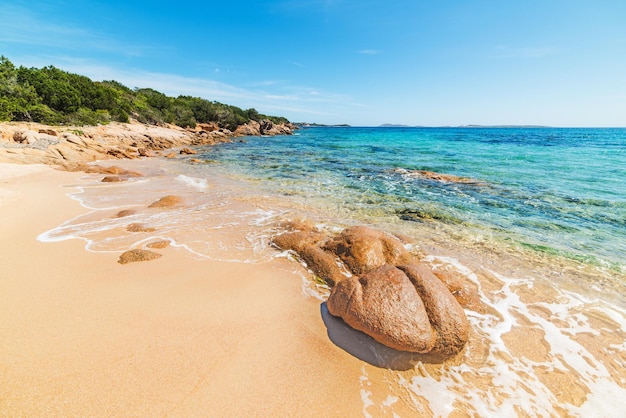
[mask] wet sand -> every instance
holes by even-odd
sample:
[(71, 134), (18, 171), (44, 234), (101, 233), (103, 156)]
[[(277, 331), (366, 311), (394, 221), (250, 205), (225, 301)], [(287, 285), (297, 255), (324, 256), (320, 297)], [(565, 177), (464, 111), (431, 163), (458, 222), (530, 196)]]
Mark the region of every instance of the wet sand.
[[(183, 216), (203, 222), (222, 222), (237, 213), (274, 206), (277, 201), (262, 202), (258, 196), (239, 196), (246, 188), (235, 191), (235, 207), (195, 203), (179, 212), (147, 213), (146, 205), (175, 185), (180, 191), (181, 181), (151, 176), (147, 182), (104, 184), (95, 176), (55, 171), (47, 166), (0, 164), (0, 387), (0, 416), (451, 416), (614, 416), (625, 409), (613, 401), (626, 395), (626, 314), (619, 296), (609, 303), (568, 283), (577, 277), (563, 270), (544, 272), (492, 253), (492, 261), (444, 247), (426, 247), (424, 261), (434, 269), (456, 270), (479, 289), (482, 309), (465, 311), (472, 325), (469, 343), (461, 354), (443, 364), (428, 364), (428, 359), (387, 349), (330, 316), (323, 305), (324, 293), (312, 291), (313, 279), (300, 264), (286, 258), (267, 257), (249, 262), (227, 262), (209, 257), (194, 257), (176, 245), (154, 250), (163, 257), (145, 262), (122, 265), (117, 262), (124, 242), (134, 248), (144, 239), (121, 226), (126, 222), (95, 234), (101, 245), (89, 252), (80, 238), (44, 243), (36, 238), (54, 229), (61, 237), (74, 229), (58, 227), (73, 219), (85, 231), (105, 218), (109, 223), (120, 208), (120, 196), (127, 195), (149, 230), (159, 220), (155, 234), (170, 234), (182, 243), (208, 239), (210, 230), (221, 240), (247, 231), (194, 228), (189, 232), (167, 230), (166, 225)], [(186, 176), (184, 182), (194, 184), (186, 198), (224, 200), (217, 182), (200, 183)], [(114, 207), (91, 212), (69, 196), (80, 186)], [(241, 252), (227, 256), (230, 243), (219, 254), (220, 259), (243, 259)], [(107, 248), (108, 235), (129, 235)], [(168, 187), (152, 189), (147, 185), (162, 181)], [(123, 166), (136, 169), (154, 166), (129, 163)], [(593, 294), (607, 293), (599, 281)], [(201, 219), (196, 204), (207, 217)]]
[(45, 244), (36, 240), (38, 235), (87, 210), (68, 197), (60, 185), (81, 183), (76, 173), (57, 172), (48, 167), (0, 164), (0, 342), (0, 416), (363, 416), (360, 383), (362, 363), (330, 342), (320, 314), (320, 301), (303, 297), (300, 280), (293, 273), (294, 266), (285, 259), (263, 265), (192, 260), (169, 248), (157, 250), (165, 256), (149, 262), (121, 265), (116, 262), (120, 252), (98, 253), (86, 251), (80, 239)]

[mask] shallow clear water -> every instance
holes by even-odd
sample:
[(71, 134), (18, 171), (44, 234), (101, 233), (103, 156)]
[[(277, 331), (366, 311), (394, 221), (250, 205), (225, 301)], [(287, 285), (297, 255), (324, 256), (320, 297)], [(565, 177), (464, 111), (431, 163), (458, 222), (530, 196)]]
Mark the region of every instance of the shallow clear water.
[[(626, 397), (626, 276), (624, 258), (626, 247), (626, 129), (413, 128), (307, 128), (290, 137), (260, 137), (198, 150), (200, 154), (173, 160), (158, 159), (106, 162), (142, 172), (146, 176), (123, 183), (101, 183), (99, 175), (88, 175), (73, 196), (91, 211), (40, 235), (40, 240), (84, 239), (88, 250), (122, 252), (163, 238), (189, 256), (237, 262), (263, 263), (284, 255), (268, 244), (269, 237), (281, 231), (279, 223), (285, 219), (308, 218), (329, 229), (364, 223), (414, 239), (426, 265), (456, 272), (477, 286), (485, 312), (465, 311), (473, 328), (466, 348), (456, 362), (442, 365), (417, 362), (409, 371), (380, 371), (381, 364), (364, 361), (360, 379), (363, 416), (389, 416), (409, 410), (418, 416), (622, 416), (626, 408), (613, 400)], [(361, 346), (374, 359), (399, 359), (362, 335), (345, 337)], [(305, 269), (300, 269), (304, 297), (325, 300), (328, 288), (318, 286)], [(169, 193), (182, 196), (184, 204), (171, 209), (155, 210), (148, 205)], [(468, 183), (433, 180), (416, 174), (410, 170), (428, 170), (474, 180)], [(157, 229), (153, 232), (131, 233), (125, 227), (137, 222)], [(123, 209), (136, 209), (136, 214), (118, 219), (115, 214)]]
[[(379, 222), (426, 222), (434, 220), (477, 234), (487, 235), (525, 247), (623, 271), (625, 267), (626, 235), (626, 129), (488, 128), (307, 128), (298, 131), (298, 136), (255, 138), (244, 143), (233, 143), (210, 149), (204, 156), (230, 172), (259, 183), (258, 187), (302, 199), (322, 201), (334, 216), (371, 218)], [(445, 182), (420, 177), (397, 169), (433, 171), (477, 180), (474, 184)]]

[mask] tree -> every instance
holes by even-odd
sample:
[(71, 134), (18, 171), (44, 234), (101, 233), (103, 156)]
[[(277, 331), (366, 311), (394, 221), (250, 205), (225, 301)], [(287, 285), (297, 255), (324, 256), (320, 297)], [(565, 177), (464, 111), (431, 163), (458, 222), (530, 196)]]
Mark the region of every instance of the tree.
[(6, 57), (0, 56), (0, 120), (21, 120), (57, 124), (90, 124), (107, 123), (112, 120), (124, 122), (128, 122), (131, 115), (141, 122), (153, 124), (172, 123), (184, 127), (193, 127), (198, 123), (214, 122), (223, 127), (233, 130), (251, 120), (269, 119), (276, 123), (289, 122), (284, 118), (271, 117), (260, 114), (256, 109), (243, 110), (238, 107), (196, 97), (186, 96), (170, 97), (151, 88), (131, 89), (114, 80), (95, 82), (84, 76), (67, 72), (51, 66), (39, 69), (35, 68), (15, 67)]

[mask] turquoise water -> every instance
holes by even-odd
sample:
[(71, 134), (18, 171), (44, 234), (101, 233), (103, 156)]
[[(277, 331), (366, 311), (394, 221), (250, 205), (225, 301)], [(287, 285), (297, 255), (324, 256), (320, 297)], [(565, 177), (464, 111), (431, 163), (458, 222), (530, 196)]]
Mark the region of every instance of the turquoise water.
[[(386, 372), (385, 383), (370, 381), (373, 364), (364, 361), (359, 379), (363, 416), (389, 416), (406, 407), (420, 416), (448, 416), (456, 411), (469, 416), (624, 416), (624, 407), (612, 400), (626, 397), (624, 359), (626, 355), (626, 271), (623, 254), (626, 247), (626, 129), (412, 128), (308, 128), (291, 137), (259, 137), (198, 149), (198, 156), (114, 161), (116, 165), (145, 174), (126, 182), (104, 183), (101, 175), (86, 174), (78, 184), (68, 185), (69, 194), (84, 206), (86, 211), (37, 237), (46, 242), (81, 238), (89, 251), (119, 253), (165, 239), (175, 251), (197, 259), (239, 263), (272, 263), (292, 256), (271, 246), (271, 237), (283, 232), (282, 221), (305, 217), (327, 233), (352, 224), (366, 224), (410, 238), (416, 244), (410, 247), (430, 269), (452, 272), (476, 290), (484, 310), (465, 309), (473, 331), (458, 364), (420, 364), (405, 372)], [(292, 269), (294, 280), (301, 280), (303, 298), (324, 301), (329, 288), (317, 283), (312, 273), (295, 261), (279, 267)], [(183, 204), (169, 209), (150, 208), (149, 204), (170, 193), (181, 197)], [(466, 182), (441, 181), (417, 175), (414, 170), (425, 170), (463, 177)], [(375, 358), (386, 359), (387, 353), (353, 335), (349, 338)], [(155, 230), (141, 233), (128, 231), (130, 223), (140, 223)], [(119, 210), (135, 209), (133, 216), (117, 217)], [(169, 250), (163, 257), (176, 256)]]
[[(331, 216), (400, 224), (439, 224), (451, 229), (524, 248), (625, 272), (626, 236), (626, 129), (510, 128), (324, 128), (303, 128), (294, 136), (249, 138), (243, 143), (235, 142), (211, 148), (203, 155), (227, 172), (257, 183), (258, 188), (324, 206)], [(409, 174), (410, 170), (426, 170), (474, 179), (475, 184), (443, 182)]]

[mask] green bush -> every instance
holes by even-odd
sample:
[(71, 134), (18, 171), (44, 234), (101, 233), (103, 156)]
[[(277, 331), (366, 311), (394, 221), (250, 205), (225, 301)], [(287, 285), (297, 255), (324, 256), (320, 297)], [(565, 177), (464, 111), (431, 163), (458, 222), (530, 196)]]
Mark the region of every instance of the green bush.
[(0, 59), (0, 121), (30, 121), (53, 124), (95, 125), (113, 121), (128, 122), (131, 116), (142, 123), (153, 124), (171, 123), (183, 127), (195, 127), (197, 123), (217, 123), (220, 127), (234, 130), (239, 126), (253, 120), (269, 119), (275, 123), (288, 123), (286, 118), (262, 115), (255, 109), (243, 110), (237, 107), (196, 97), (184, 96), (173, 98), (151, 88), (131, 89), (116, 81), (95, 82), (84, 76), (67, 72), (51, 66), (39, 69), (35, 68), (16, 67), (3, 55)]

